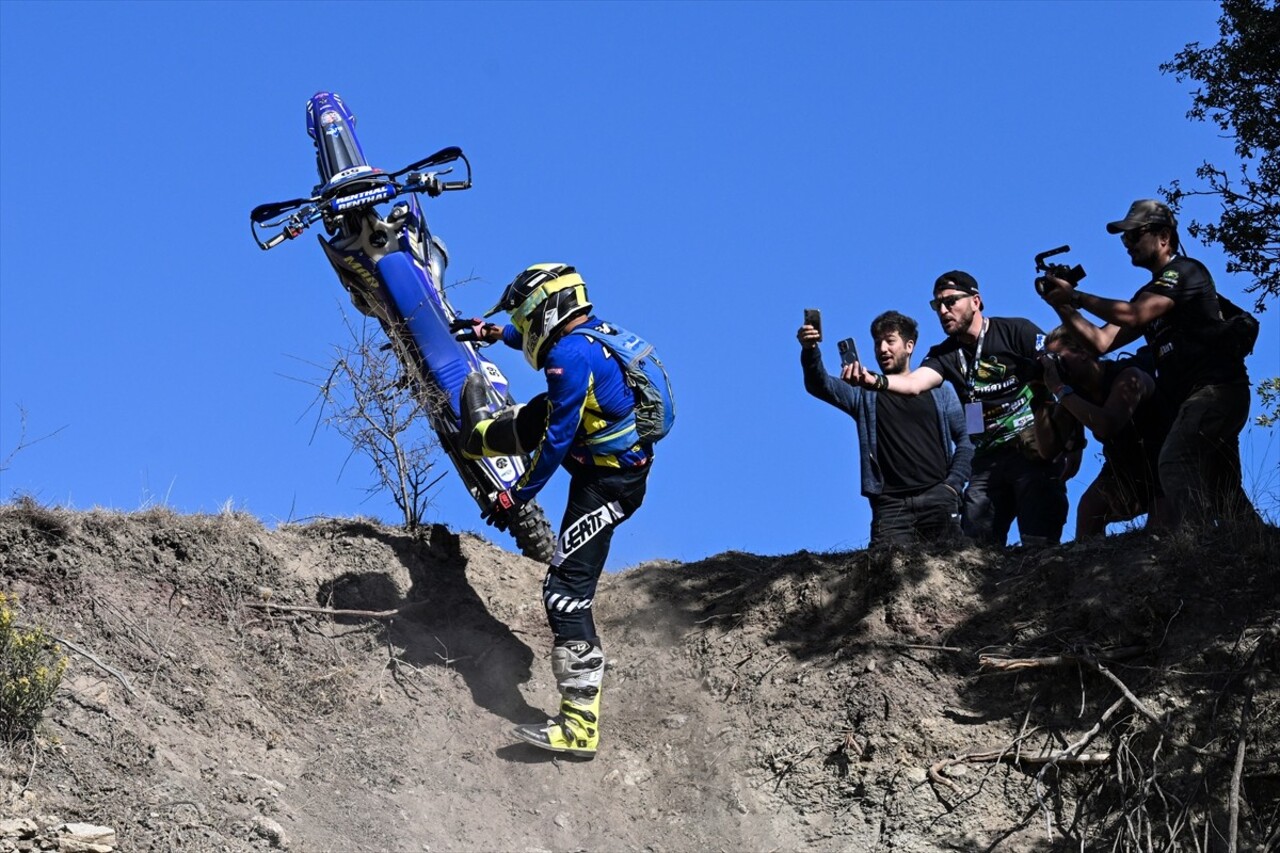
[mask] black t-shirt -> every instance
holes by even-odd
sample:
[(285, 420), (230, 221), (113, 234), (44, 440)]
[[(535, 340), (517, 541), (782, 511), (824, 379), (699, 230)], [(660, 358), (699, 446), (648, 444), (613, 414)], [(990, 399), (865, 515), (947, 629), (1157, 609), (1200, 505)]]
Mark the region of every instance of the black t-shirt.
[(1032, 402), (1035, 393), (1024, 377), (1043, 348), (1044, 334), (1032, 321), (1021, 318), (990, 317), (986, 319), (987, 329), (980, 339), (981, 351), (977, 369), (973, 370), (978, 343), (964, 344), (952, 337), (929, 350), (921, 366), (931, 368), (952, 384), (962, 403), (980, 402), (983, 410), (984, 431), (979, 435), (972, 435), (976, 453), (991, 450), (1012, 440), (1020, 433), (1033, 427)]
[(1216, 289), (1209, 271), (1197, 260), (1178, 255), (1156, 273), (1155, 278), (1135, 293), (1134, 300), (1144, 293), (1153, 293), (1170, 298), (1175, 302), (1173, 309), (1150, 323), (1142, 331), (1156, 359), (1156, 380), (1165, 392), (1181, 402), (1196, 387), (1211, 384), (1223, 384), (1246, 380), (1243, 360), (1230, 358), (1218, 348), (1204, 342), (1205, 335), (1222, 321)]
[(887, 495), (914, 494), (944, 481), (949, 473), (944, 437), (940, 434), (939, 416), (932, 394), (928, 393), (912, 396), (884, 393), (876, 397), (876, 436), (877, 460), (884, 479), (883, 493)]

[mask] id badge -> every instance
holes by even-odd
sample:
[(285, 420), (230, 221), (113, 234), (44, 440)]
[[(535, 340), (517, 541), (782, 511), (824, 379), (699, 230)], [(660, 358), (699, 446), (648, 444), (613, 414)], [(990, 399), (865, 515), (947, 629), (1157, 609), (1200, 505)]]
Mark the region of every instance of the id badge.
[(978, 402), (972, 402), (964, 405), (964, 412), (967, 432), (971, 435), (977, 435), (981, 434), (985, 431), (985, 427), (982, 404)]

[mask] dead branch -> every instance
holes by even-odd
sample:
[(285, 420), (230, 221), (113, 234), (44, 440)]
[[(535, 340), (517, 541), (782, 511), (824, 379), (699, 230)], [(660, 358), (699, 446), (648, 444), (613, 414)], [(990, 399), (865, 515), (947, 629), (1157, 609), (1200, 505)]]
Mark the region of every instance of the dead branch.
[(1163, 720), (1152, 712), (1132, 693), (1124, 682), (1091, 657), (1082, 658), (1082, 662), (1109, 680), (1121, 691), (1124, 696), (1137, 711), (1157, 726), (1163, 727)]
[(247, 602), (244, 606), (256, 609), (290, 612), (309, 613), (331, 616), (346, 616), (377, 619), (390, 619), (408, 612), (425, 604), (425, 602), (411, 602), (394, 609), (379, 611), (347, 609), (337, 609), (314, 606), (276, 604), (268, 602), (263, 603)]
[(1091, 656), (1067, 654), (1032, 658), (1010, 658), (994, 655), (979, 655), (979, 664), (981, 668), (1003, 671), (1013, 671), (1036, 668), (1046, 668), (1102, 661), (1112, 662), (1130, 659), (1146, 652), (1148, 648), (1134, 646), (1115, 649), (1104, 655), (1095, 655)]
[(959, 788), (949, 779), (941, 775), (947, 767), (968, 763), (1008, 763), (1012, 765), (1025, 764), (1037, 765), (1053, 761), (1062, 766), (1096, 766), (1108, 764), (1113, 756), (1107, 751), (1084, 753), (1073, 756), (1062, 756), (1060, 752), (1043, 752), (1037, 755), (1033, 755), (1011, 752), (1005, 749), (971, 753), (937, 761), (927, 769), (930, 780), (959, 792)]
[(1102, 729), (1110, 719), (1128, 700), (1122, 696), (1106, 709), (1096, 723), (1085, 734), (1062, 750), (1051, 756), (1035, 777), (1035, 792), (1038, 803), (1045, 812), (1047, 827), (1051, 838), (1052, 835), (1052, 812), (1044, 803), (1042, 791), (1044, 777), (1051, 768), (1055, 768), (1067, 761), (1075, 760), (1082, 754), (1084, 749)]
[(40, 630), (51, 639), (64, 646), (88, 660), (118, 680), (130, 695), (138, 697), (137, 692), (133, 689), (128, 680), (120, 671), (108, 665), (93, 654), (72, 642), (35, 626), (16, 623), (18, 627), (27, 630)]
[(25, 408), (20, 405), (18, 407), (20, 423), (18, 443), (9, 453), (0, 460), (0, 472), (8, 470), (12, 465), (14, 457), (22, 451), (40, 442), (55, 436), (66, 428), (65, 424), (52, 432), (37, 438), (31, 439), (27, 438), (27, 413)]

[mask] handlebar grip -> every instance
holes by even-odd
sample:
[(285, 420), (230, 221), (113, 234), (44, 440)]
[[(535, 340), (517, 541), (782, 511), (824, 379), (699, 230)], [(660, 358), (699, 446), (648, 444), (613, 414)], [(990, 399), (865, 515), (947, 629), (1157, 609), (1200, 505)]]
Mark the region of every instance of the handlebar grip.
[(278, 245), (288, 238), (287, 233), (281, 232), (263, 245), (264, 250), (268, 250)]
[(441, 182), (440, 186), (442, 191), (464, 190), (470, 188), (472, 182), (468, 181), (456, 181), (452, 182)]

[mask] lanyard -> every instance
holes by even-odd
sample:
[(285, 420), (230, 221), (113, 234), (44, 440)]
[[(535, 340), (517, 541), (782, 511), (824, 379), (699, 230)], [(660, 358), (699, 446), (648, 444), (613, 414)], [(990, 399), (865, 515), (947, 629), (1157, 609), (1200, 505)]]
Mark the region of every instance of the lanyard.
[(976, 343), (973, 366), (969, 365), (962, 349), (958, 349), (957, 353), (961, 367), (961, 372), (965, 379), (968, 402), (974, 402), (975, 396), (976, 375), (984, 344), (985, 337), (989, 324), (989, 318), (984, 318), (981, 330)]

